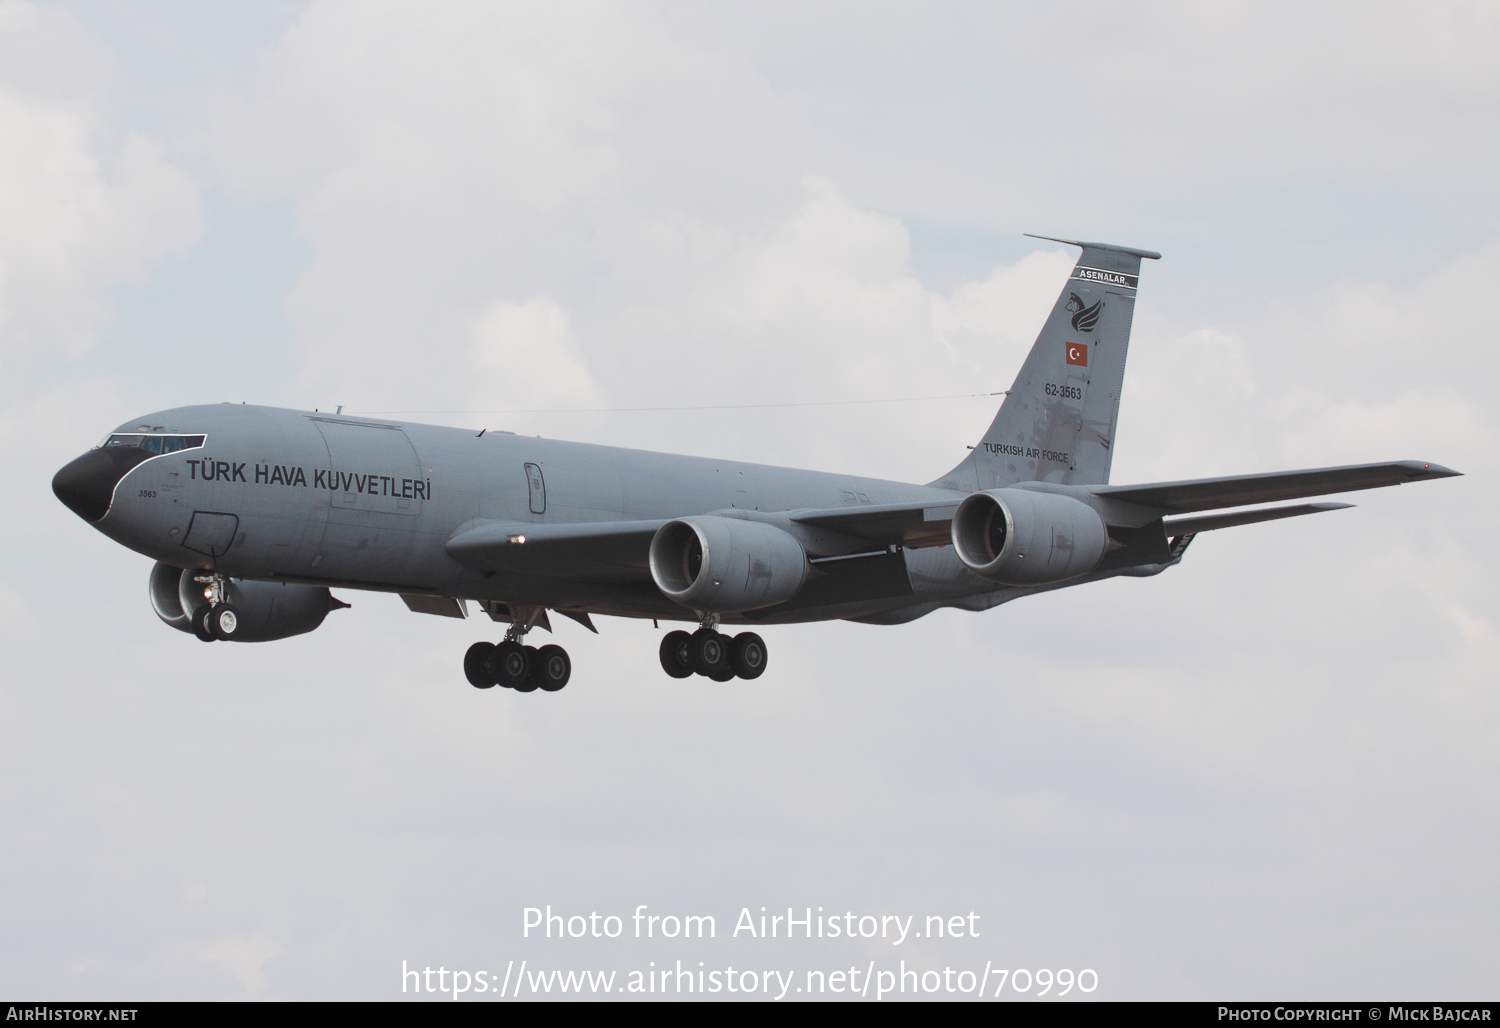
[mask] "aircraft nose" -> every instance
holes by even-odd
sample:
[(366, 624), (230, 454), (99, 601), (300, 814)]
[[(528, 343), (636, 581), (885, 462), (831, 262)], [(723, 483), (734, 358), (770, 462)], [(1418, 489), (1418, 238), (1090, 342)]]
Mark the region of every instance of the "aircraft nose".
[(131, 454), (121, 452), (122, 448), (91, 450), (67, 464), (55, 474), (52, 484), (54, 494), (73, 512), (90, 523), (98, 522), (108, 512), (116, 485), (137, 461), (130, 461)]

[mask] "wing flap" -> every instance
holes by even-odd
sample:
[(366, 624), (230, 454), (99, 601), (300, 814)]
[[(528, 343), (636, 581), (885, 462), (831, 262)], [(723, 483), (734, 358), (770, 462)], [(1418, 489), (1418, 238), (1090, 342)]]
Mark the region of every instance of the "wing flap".
[(1419, 461), (1394, 462), (1127, 486), (1097, 486), (1090, 490), (1100, 497), (1176, 513), (1183, 513), (1310, 497), (1457, 476), (1461, 474), (1440, 465)]
[(411, 611), (421, 613), (462, 619), (467, 617), (467, 607), (464, 600), (444, 596), (423, 594), (401, 593), (401, 598)]
[(1168, 518), (1162, 522), (1167, 536), (1178, 537), (1208, 531), (1340, 509), (1353, 508), (1351, 504), (1326, 502), (1208, 515)]

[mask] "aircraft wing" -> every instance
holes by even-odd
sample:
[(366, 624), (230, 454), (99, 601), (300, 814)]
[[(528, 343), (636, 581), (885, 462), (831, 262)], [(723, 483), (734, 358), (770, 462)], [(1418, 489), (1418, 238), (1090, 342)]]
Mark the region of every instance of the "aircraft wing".
[[(450, 539), (445, 550), (462, 564), (484, 571), (504, 570), (550, 577), (586, 578), (599, 581), (649, 581), (649, 546), (654, 535), (667, 519), (562, 524), (494, 523), (471, 528)], [(1460, 473), (1424, 461), (1397, 462), (1137, 485), (1090, 487), (1094, 494), (1173, 515), (1372, 488), (1454, 476)], [(785, 515), (791, 522), (867, 541), (878, 547), (897, 545), (914, 548), (948, 545), (957, 499), (791, 511)], [(1325, 503), (1204, 517), (1170, 519), (1165, 526), (1174, 536), (1335, 509), (1343, 505)]]
[(1324, 495), (1455, 476), (1461, 474), (1440, 465), (1417, 461), (1393, 462), (1126, 486), (1095, 486), (1090, 491), (1101, 497), (1176, 513), (1184, 513)]
[(515, 523), (494, 523), (471, 528), (449, 539), (445, 550), (461, 564), (484, 571), (503, 570), (549, 577), (584, 578), (599, 581), (649, 581), (649, 546), (656, 531), (666, 520), (653, 520), (549, 524)]
[[(1459, 475), (1456, 471), (1426, 461), (1394, 462), (1137, 485), (1088, 487), (1097, 495), (1174, 515), (1374, 488)], [(959, 501), (950, 502), (919, 502), (794, 511), (787, 516), (794, 522), (866, 540), (882, 546), (897, 545), (914, 548), (949, 544), (951, 520)], [(1186, 534), (1341, 508), (1346, 505), (1324, 503), (1190, 519), (1178, 519), (1165, 526), (1175, 534)]]

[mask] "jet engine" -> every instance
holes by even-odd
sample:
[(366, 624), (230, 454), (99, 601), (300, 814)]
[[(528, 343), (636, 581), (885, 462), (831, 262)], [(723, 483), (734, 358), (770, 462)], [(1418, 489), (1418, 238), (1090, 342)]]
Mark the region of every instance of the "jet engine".
[[(272, 641), (310, 632), (319, 627), (330, 610), (346, 605), (333, 598), (327, 588), (287, 583), (271, 583), (230, 579), (227, 585), (225, 600), (234, 606), (240, 625), (232, 641), (251, 642)], [(149, 582), (149, 594), (153, 609), (163, 622), (181, 631), (192, 633), (191, 613), (206, 603), (203, 584), (195, 581), (196, 571), (180, 569), (158, 561), (152, 569)]]
[(1005, 488), (972, 494), (959, 504), (952, 521), (952, 542), (962, 562), (982, 577), (1004, 585), (1033, 585), (1055, 583), (1087, 574), (1097, 568), (1109, 546), (1109, 536), (1100, 515), (1087, 504), (1067, 496), (1029, 490)]
[(799, 541), (775, 526), (760, 522), (708, 515), (686, 517), (666, 523), (654, 534), (649, 553), (650, 570), (657, 587), (670, 599), (694, 610), (724, 613), (757, 609), (790, 599), (802, 586), (808, 571), (807, 557)]

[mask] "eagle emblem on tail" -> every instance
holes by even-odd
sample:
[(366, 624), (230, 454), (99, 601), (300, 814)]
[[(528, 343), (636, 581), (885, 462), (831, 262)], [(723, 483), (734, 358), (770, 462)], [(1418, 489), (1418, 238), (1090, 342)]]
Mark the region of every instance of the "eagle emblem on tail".
[(1087, 307), (1077, 293), (1070, 292), (1068, 301), (1064, 308), (1072, 314), (1071, 324), (1074, 329), (1083, 332), (1092, 332), (1096, 327), (1102, 311), (1104, 300), (1100, 299)]

